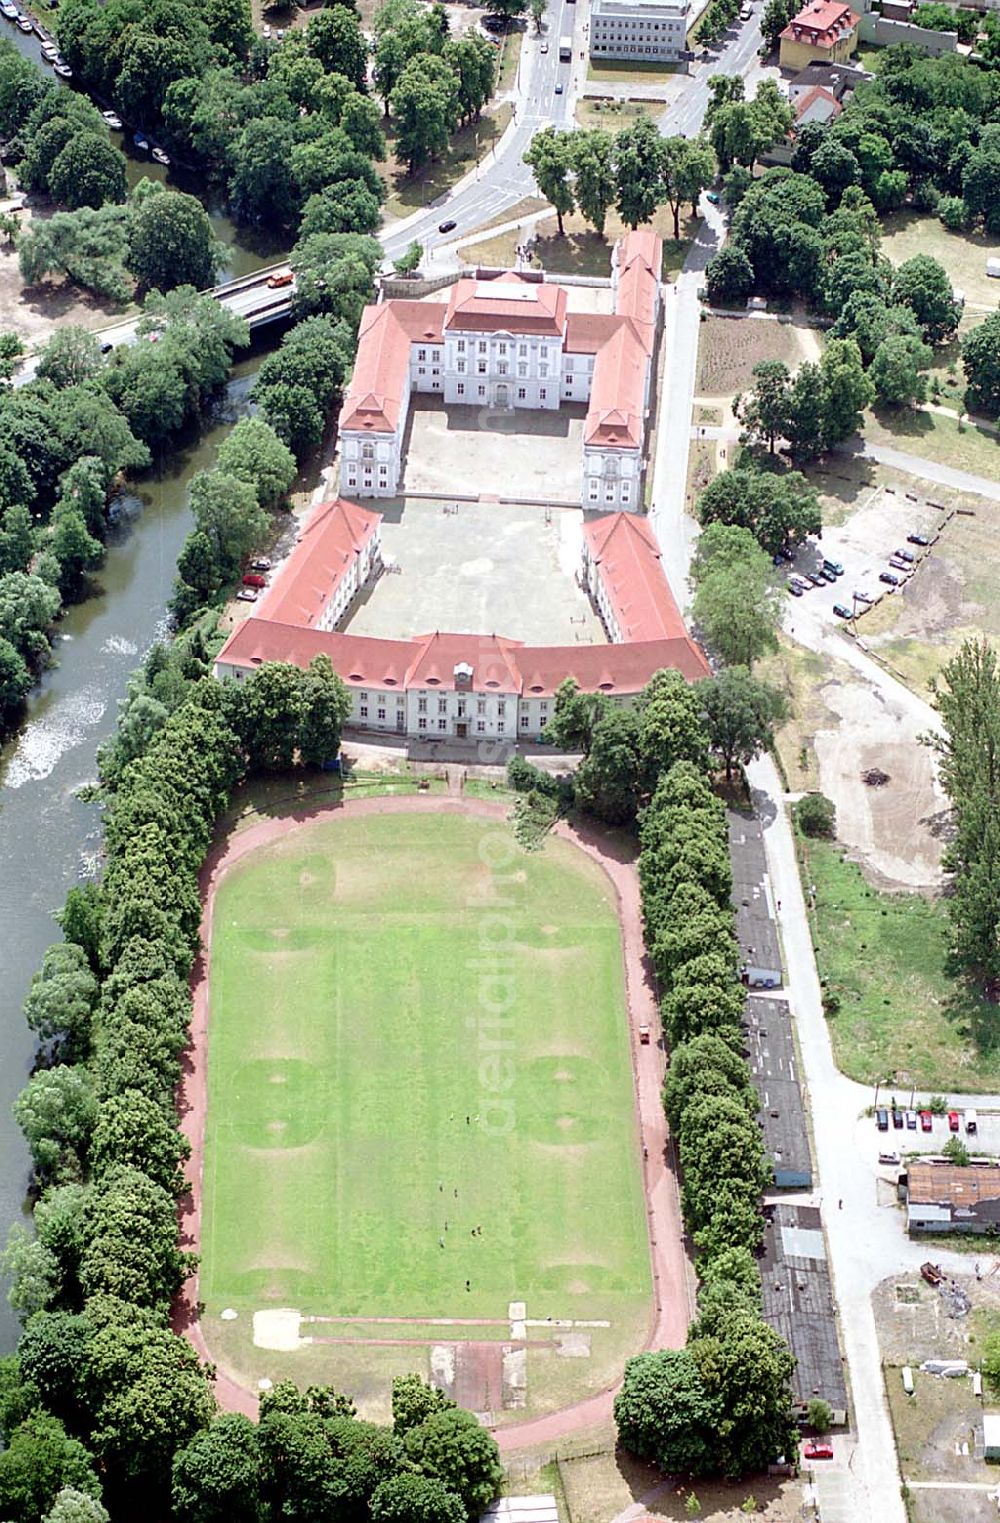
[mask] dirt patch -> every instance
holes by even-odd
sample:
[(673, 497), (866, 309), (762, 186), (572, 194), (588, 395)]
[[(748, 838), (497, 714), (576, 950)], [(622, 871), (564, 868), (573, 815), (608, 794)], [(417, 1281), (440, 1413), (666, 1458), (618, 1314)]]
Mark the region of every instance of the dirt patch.
[(714, 398), (728, 397), (751, 386), (753, 365), (766, 360), (781, 360), (793, 371), (804, 361), (817, 359), (821, 351), (822, 337), (818, 331), (795, 323), (755, 317), (726, 318), (709, 316), (701, 325), (696, 390), (699, 396)]
[[(941, 822), (948, 803), (938, 783), (931, 750), (917, 742), (918, 729), (905, 714), (892, 711), (877, 690), (868, 686), (860, 679), (849, 683), (827, 683), (820, 691), (825, 706), (840, 720), (836, 729), (818, 730), (814, 740), (822, 791), (836, 803), (838, 836), (885, 885), (916, 889), (938, 886), (943, 848)], [(875, 767), (883, 768), (892, 778), (887, 786), (873, 790), (863, 782), (862, 772)]]
[[(95, 330), (108, 325), (137, 309), (103, 302), (66, 280), (58, 279), (44, 281), (33, 287), (26, 287), (22, 280), (16, 251), (3, 244), (0, 248), (0, 305), (4, 328), (17, 334), (29, 348), (41, 347), (56, 327), (73, 325)], [(45, 220), (55, 208), (42, 208), (32, 198), (28, 198), (29, 209), (20, 218), (22, 231), (30, 231), (32, 220)]]

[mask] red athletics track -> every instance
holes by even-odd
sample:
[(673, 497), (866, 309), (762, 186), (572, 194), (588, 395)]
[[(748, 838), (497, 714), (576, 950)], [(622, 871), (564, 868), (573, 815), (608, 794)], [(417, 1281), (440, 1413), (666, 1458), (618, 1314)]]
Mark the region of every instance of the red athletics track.
[[(636, 1104), (641, 1140), (648, 1154), (643, 1163), (654, 1292), (654, 1313), (646, 1349), (682, 1347), (693, 1312), (693, 1277), (684, 1249), (678, 1189), (660, 1096), (664, 1063), (659, 1012), (643, 942), (638, 876), (631, 848), (593, 827), (559, 822), (555, 833), (577, 845), (602, 867), (615, 887), (621, 927)], [(358, 799), (330, 807), (308, 808), (280, 818), (264, 819), (220, 841), (208, 855), (200, 877), (203, 912), (200, 932), (202, 950), (192, 972), (193, 1015), (178, 1095), (179, 1123), (192, 1148), (186, 1171), (189, 1187), (180, 1204), (181, 1247), (197, 1250), (200, 1243), (201, 1192), (207, 1093), (207, 1051), (209, 956), (214, 896), (223, 872), (251, 852), (282, 838), (303, 824), (334, 821), (340, 817), (413, 812), (463, 813), (496, 820), (507, 817), (505, 805), (459, 797), (419, 794)], [(610, 1418), (617, 1385), (558, 1412), (496, 1428), (496, 1438), (503, 1451), (547, 1443)], [(174, 1307), (173, 1323), (206, 1361), (213, 1362), (198, 1317), (198, 1282), (196, 1274), (186, 1283)], [(257, 1394), (238, 1383), (225, 1369), (217, 1367), (216, 1394), (221, 1409), (257, 1416)], [(639, 1044), (639, 1026), (649, 1025), (653, 1039), (648, 1047)]]

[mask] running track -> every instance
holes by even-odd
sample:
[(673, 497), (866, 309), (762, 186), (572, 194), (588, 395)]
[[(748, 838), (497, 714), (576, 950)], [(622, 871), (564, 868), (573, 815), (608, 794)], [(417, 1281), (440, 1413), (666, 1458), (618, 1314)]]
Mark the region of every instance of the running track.
[[(693, 1275), (685, 1252), (673, 1153), (660, 1100), (664, 1058), (658, 1007), (643, 944), (639, 886), (633, 855), (627, 847), (593, 827), (559, 822), (555, 833), (574, 843), (602, 867), (612, 882), (618, 900), (631, 1037), (636, 1108), (642, 1141), (649, 1154), (643, 1165), (654, 1292), (653, 1314), (646, 1349), (682, 1347), (693, 1312)], [(200, 1242), (201, 1195), (207, 1090), (207, 1049), (209, 954), (214, 894), (224, 872), (251, 852), (280, 839), (305, 823), (336, 821), (337, 817), (414, 812), (462, 813), (500, 820), (506, 816), (505, 805), (458, 797), (420, 794), (359, 799), (331, 807), (305, 809), (280, 818), (265, 819), (218, 842), (205, 861), (200, 880), (203, 910), (200, 932), (202, 950), (192, 972), (193, 1014), (178, 1096), (181, 1129), (191, 1144), (187, 1191), (180, 1203), (181, 1247), (197, 1250)], [(503, 1451), (550, 1443), (610, 1418), (617, 1385), (558, 1412), (497, 1428), (496, 1437)], [(185, 1335), (203, 1359), (213, 1363), (199, 1320), (197, 1275), (186, 1283), (174, 1309), (173, 1326)], [(257, 1396), (217, 1365), (215, 1393), (221, 1409), (257, 1416)], [(653, 1040), (647, 1047), (639, 1044), (639, 1026), (650, 1026)]]

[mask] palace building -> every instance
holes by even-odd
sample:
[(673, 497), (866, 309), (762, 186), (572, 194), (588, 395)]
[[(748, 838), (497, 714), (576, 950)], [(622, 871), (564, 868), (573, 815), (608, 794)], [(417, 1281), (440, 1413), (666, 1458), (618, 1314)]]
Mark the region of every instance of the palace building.
[(339, 419), (340, 491), (355, 497), (392, 497), (399, 493), (403, 467), (403, 444), (412, 393), (438, 394), (447, 403), (503, 411), (557, 409), (566, 402), (587, 402), (583, 444), (581, 500), (584, 506), (641, 511), (644, 442), (653, 377), (653, 358), (661, 310), (662, 239), (648, 229), (627, 234), (612, 251), (613, 314), (568, 312), (566, 287), (529, 273), (505, 272), (492, 278), (461, 278), (450, 288), (448, 303), (390, 299), (368, 306), (363, 313), (354, 369)]
[(664, 576), (655, 538), (645, 519), (618, 511), (585, 525), (582, 578), (600, 612), (611, 644), (531, 647), (495, 634), (432, 632), (404, 640), (342, 634), (336, 628), (358, 593), (380, 570), (380, 515), (339, 498), (315, 509), (293, 550), (253, 614), (232, 631), (215, 660), (215, 677), (242, 680), (265, 662), (288, 662), (304, 668), (319, 654), (326, 654), (352, 695), (351, 725), (359, 729), (425, 738), (535, 740), (544, 734), (559, 686), (569, 677), (584, 691), (603, 693), (621, 703), (633, 701), (659, 669), (676, 669), (691, 683), (711, 675), (705, 656), (687, 632)]

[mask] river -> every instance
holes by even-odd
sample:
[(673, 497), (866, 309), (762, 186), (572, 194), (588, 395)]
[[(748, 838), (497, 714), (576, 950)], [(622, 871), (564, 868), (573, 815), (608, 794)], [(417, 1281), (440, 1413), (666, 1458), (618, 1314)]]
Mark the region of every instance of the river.
[[(52, 918), (70, 886), (94, 873), (100, 847), (99, 809), (75, 798), (81, 786), (95, 777), (96, 747), (112, 731), (128, 677), (152, 642), (167, 631), (166, 607), (179, 551), (190, 524), (187, 487), (195, 472), (213, 465), (217, 449), (236, 419), (248, 409), (247, 396), (265, 346), (260, 343), (235, 369), (231, 381), (199, 435), (170, 455), (121, 502), (123, 511), (111, 533), (106, 561), (96, 577), (99, 594), (72, 608), (56, 628), (53, 665), (32, 695), (24, 724), (0, 758), (0, 1246), (11, 1223), (24, 1218), (30, 1163), (10, 1107), (29, 1072), (35, 1045), (21, 1014), (23, 999), (46, 946), (61, 936)], [(0, 1292), (0, 1353), (8, 1352), (16, 1341), (19, 1326)]]
[[(262, 230), (237, 227), (226, 214), (221, 197), (208, 190), (201, 179), (172, 168), (168, 169), (153, 162), (148, 155), (139, 153), (128, 134), (112, 131), (111, 140), (127, 157), (127, 181), (130, 190), (143, 177), (157, 180), (198, 197), (205, 205), (217, 239), (227, 252), (217, 275), (219, 283), (244, 276), (286, 257), (289, 250), (288, 239)], [(21, 53), (35, 62), (41, 71), (60, 82), (42, 58), (40, 40), (35, 33), (22, 33), (15, 24), (0, 16), (0, 35), (10, 38)]]

